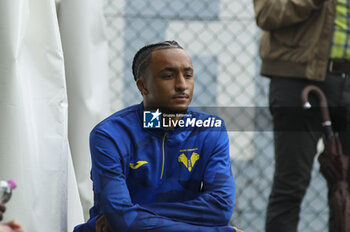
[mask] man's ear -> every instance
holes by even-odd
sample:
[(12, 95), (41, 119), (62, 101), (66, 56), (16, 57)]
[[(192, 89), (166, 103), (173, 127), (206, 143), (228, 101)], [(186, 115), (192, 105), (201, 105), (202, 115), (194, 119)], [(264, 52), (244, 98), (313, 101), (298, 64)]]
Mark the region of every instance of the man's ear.
[(142, 95), (147, 95), (148, 93), (148, 91), (146, 85), (145, 80), (142, 76), (140, 79), (139, 77), (136, 81), (137, 86)]

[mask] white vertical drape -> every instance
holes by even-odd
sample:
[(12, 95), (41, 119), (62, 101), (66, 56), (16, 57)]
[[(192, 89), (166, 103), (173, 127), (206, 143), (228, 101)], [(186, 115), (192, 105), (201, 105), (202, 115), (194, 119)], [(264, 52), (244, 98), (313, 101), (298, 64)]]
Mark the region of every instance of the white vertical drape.
[[(19, 184), (7, 206), (4, 221), (17, 218), (28, 232), (58, 232), (71, 231), (75, 225), (83, 222), (83, 212), (78, 192), (78, 187), (74, 172), (76, 172), (82, 197), (87, 203), (85, 208), (90, 207), (92, 192), (91, 185), (89, 181), (90, 159), (88, 147), (88, 135), (93, 125), (108, 115), (109, 107), (107, 65), (107, 45), (103, 24), (102, 5), (93, 1), (64, 0), (61, 5), (59, 29), (55, 0), (0, 0), (0, 179), (13, 179)], [(68, 140), (68, 129), (75, 165), (74, 171)], [(68, 127), (68, 113), (70, 118)]]
[[(54, 1), (42, 0), (1, 0), (0, 5), (0, 179), (13, 178), (19, 186), (14, 192), (13, 199), (9, 202), (5, 220), (17, 218), (28, 232), (68, 231), (73, 225), (82, 221), (82, 211), (78, 204), (72, 208), (67, 202), (79, 202), (79, 196), (77, 190), (67, 138), (68, 128), (68, 113), (63, 54)], [(68, 218), (68, 213), (75, 216)]]
[(69, 109), (69, 140), (72, 153), (73, 161), (85, 218), (88, 219), (88, 211), (92, 204), (93, 199), (92, 194), (92, 184), (90, 180), (90, 174), (91, 164), (89, 148), (89, 134), (93, 127), (110, 113), (110, 102), (108, 80), (108, 43), (105, 31), (105, 22), (103, 12), (103, 1), (89, 0), (61, 0), (58, 12), (65, 62)]

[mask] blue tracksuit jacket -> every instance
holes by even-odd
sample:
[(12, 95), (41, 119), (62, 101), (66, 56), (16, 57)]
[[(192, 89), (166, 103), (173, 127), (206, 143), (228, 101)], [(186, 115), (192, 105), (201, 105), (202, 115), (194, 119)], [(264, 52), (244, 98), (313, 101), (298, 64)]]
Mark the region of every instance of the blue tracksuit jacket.
[[(233, 212), (235, 197), (235, 186), (230, 166), (229, 147), (229, 142), (224, 123), (218, 128), (186, 128), (180, 127), (173, 129), (143, 129), (143, 103), (123, 109), (115, 113), (97, 125), (90, 134), (90, 146), (92, 161), (91, 177), (93, 181), (94, 199), (94, 205), (90, 210), (90, 218), (87, 223), (76, 226), (75, 232), (85, 232), (96, 231), (96, 221), (101, 215), (105, 215), (110, 228), (113, 232), (124, 231), (180, 232), (197, 231), (236, 231), (228, 223)], [(188, 107), (185, 118), (207, 119), (214, 116)]]

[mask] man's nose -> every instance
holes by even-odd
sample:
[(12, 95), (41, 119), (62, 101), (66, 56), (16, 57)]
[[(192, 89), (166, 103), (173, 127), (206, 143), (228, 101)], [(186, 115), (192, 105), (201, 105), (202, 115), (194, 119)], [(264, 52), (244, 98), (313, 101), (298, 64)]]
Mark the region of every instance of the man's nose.
[(187, 87), (186, 81), (184, 76), (181, 74), (179, 74), (176, 79), (175, 86), (176, 90), (185, 90)]

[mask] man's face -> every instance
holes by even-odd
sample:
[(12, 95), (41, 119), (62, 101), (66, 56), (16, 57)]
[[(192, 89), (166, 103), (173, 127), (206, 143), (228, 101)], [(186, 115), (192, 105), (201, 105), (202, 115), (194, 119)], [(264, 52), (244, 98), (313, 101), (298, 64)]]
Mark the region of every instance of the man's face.
[(173, 48), (156, 50), (151, 53), (151, 60), (146, 75), (142, 79), (144, 86), (144, 90), (140, 89), (143, 93), (145, 108), (152, 109), (160, 108), (164, 111), (181, 112), (186, 110), (192, 99), (194, 84), (192, 61), (183, 49)]

